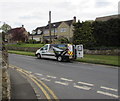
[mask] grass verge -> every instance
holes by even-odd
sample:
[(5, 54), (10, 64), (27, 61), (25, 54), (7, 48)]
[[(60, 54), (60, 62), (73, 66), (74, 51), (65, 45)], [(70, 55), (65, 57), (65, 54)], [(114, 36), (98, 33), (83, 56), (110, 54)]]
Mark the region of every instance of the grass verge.
[[(119, 66), (120, 68), (120, 65), (118, 59), (119, 57), (120, 59), (120, 56), (115, 56), (101, 55), (89, 55), (85, 54), (84, 57), (85, 58), (80, 58), (76, 59), (76, 61), (89, 63), (100, 64), (108, 65), (115, 66)], [(7, 52), (11, 53), (23, 55), (34, 56), (36, 55), (34, 54), (36, 53), (32, 52), (18, 51), (10, 50)]]
[(19, 44), (10, 44), (6, 46), (20, 47), (41, 47), (45, 44), (30, 44), (23, 43)]
[(101, 55), (86, 55), (88, 54), (84, 55), (84, 58), (80, 59), (82, 58), (78, 58), (77, 61), (82, 62), (90, 63), (99, 64), (110, 65), (115, 66), (119, 66), (120, 67), (119, 61), (118, 60), (120, 57), (120, 56), (115, 56)]
[(20, 51), (8, 50), (8, 53), (18, 54), (21, 55), (34, 56), (35, 56), (35, 53), (34, 52), (30, 52)]

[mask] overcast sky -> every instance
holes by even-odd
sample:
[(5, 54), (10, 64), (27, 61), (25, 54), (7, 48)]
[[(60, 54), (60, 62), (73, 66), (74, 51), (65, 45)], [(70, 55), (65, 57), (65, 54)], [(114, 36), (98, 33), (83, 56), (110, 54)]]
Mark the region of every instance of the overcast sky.
[(37, 27), (44, 26), (48, 23), (49, 17), (49, 11), (53, 12), (52, 13), (52, 22), (56, 22), (60, 21), (71, 20), (75, 15), (80, 21), (91, 20), (95, 20), (96, 17), (108, 16), (111, 15), (118, 14), (118, 4), (119, 0), (0, 0), (0, 21), (4, 22), (8, 24), (14, 28), (17, 27), (24, 25), (27, 31), (31, 31), (30, 32)]

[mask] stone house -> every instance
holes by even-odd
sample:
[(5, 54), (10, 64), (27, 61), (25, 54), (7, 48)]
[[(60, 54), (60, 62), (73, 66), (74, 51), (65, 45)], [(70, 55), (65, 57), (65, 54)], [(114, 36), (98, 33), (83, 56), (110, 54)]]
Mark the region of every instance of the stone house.
[(94, 20), (96, 21), (106, 21), (112, 19), (120, 18), (120, 14), (116, 14), (118, 15), (112, 15), (108, 16), (98, 17)]
[(5, 35), (5, 41), (9, 43), (16, 43), (17, 41), (18, 40), (14, 41), (12, 38), (13, 35), (11, 35), (15, 32), (19, 32), (22, 31), (25, 36), (24, 42), (26, 42), (28, 39), (28, 35), (29, 37), (28, 33), (24, 27), (23, 25), (22, 27), (14, 28), (9, 30)]
[(34, 34), (30, 34), (29, 37), (29, 39), (33, 39), (37, 41), (38, 42), (43, 42), (43, 34), (45, 27), (45, 26), (41, 27), (37, 27), (34, 31), (35, 33)]
[[(67, 38), (70, 42), (72, 42), (73, 34), (74, 26), (73, 28), (73, 23), (77, 22), (76, 21), (76, 17), (75, 17), (71, 20), (57, 22), (55, 22), (51, 23), (51, 36), (52, 42), (55, 38), (56, 39), (62, 36)], [(49, 23), (48, 25), (41, 27), (37, 27), (35, 30), (35, 35), (32, 36), (31, 34), (29, 37), (29, 39), (32, 39), (32, 37), (37, 41), (43, 42), (44, 40), (48, 40), (49, 42), (50, 38), (49, 29)]]

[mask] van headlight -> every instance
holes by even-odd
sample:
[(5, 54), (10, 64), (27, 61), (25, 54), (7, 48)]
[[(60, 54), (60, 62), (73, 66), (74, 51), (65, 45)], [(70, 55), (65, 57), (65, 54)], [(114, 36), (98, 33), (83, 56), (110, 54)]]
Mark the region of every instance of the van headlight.
[(39, 53), (39, 48), (36, 52), (36, 54)]

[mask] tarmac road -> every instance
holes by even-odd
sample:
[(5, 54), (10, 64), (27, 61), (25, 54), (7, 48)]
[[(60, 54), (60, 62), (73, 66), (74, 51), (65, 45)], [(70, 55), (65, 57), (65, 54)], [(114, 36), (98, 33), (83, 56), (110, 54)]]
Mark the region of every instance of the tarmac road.
[(45, 83), (48, 87), (52, 89), (59, 99), (117, 99), (118, 97), (118, 67), (101, 65), (93, 64), (82, 63), (76, 62), (57, 62), (56, 60), (42, 59), (36, 59), (36, 57), (19, 55), (11, 54), (9, 54), (9, 64), (11, 64), (19, 67), (23, 69), (23, 70), (27, 70), (30, 73), (38, 78)]

